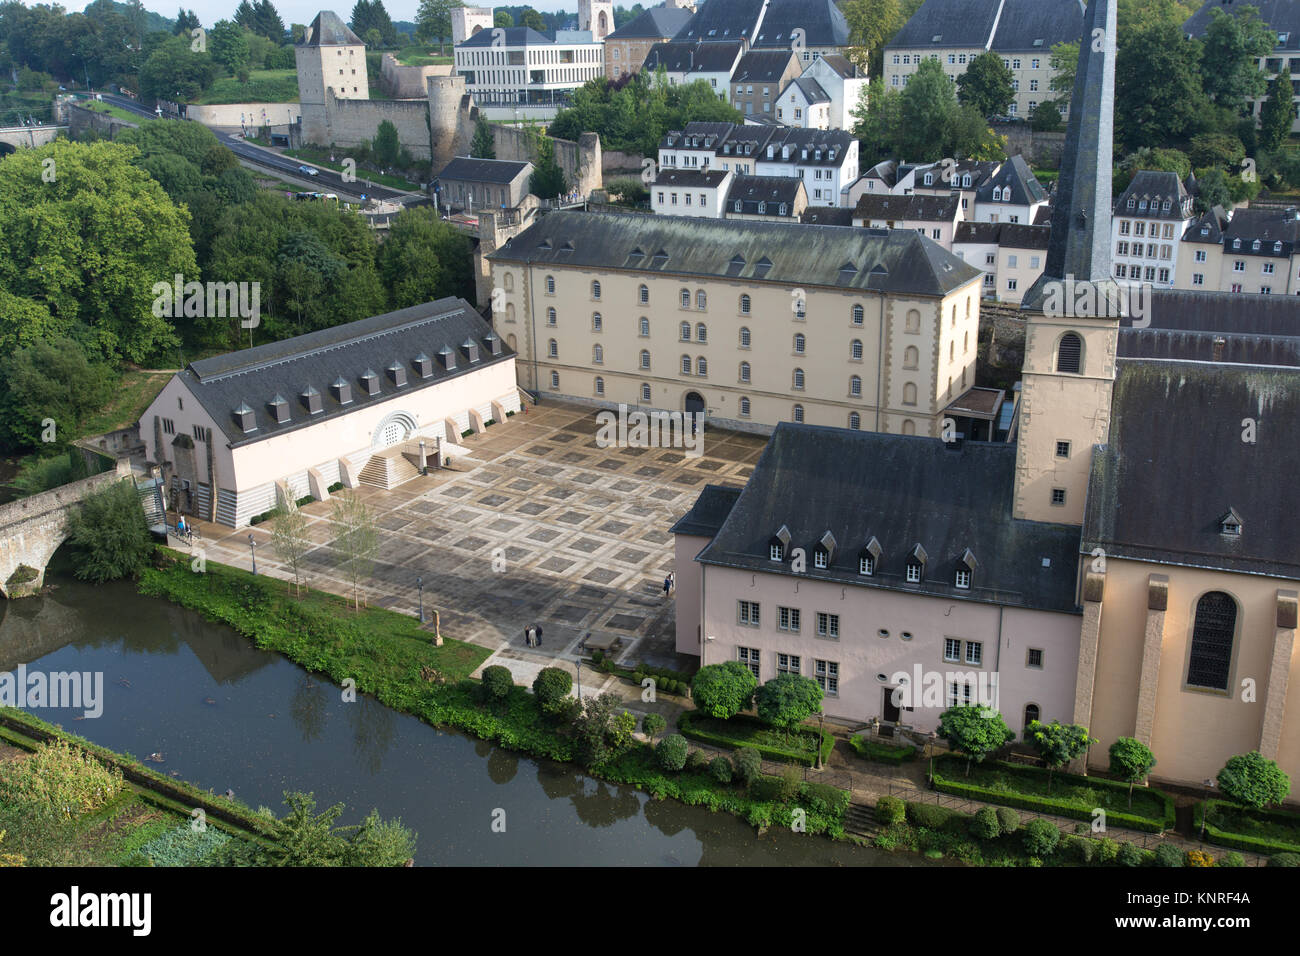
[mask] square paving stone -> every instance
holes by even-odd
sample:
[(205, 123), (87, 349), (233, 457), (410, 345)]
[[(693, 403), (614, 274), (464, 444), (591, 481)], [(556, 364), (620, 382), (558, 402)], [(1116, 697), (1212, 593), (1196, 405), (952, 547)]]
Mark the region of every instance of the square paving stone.
[[(567, 443), (573, 441), (578, 436), (568, 432), (558, 432), (546, 438), (549, 441), (560, 443)], [(583, 427), (582, 431), (586, 431), (585, 427)], [(565, 426), (569, 428), (574, 426)]]
[(594, 601), (602, 601), (609, 597), (610, 592), (600, 589), (584, 585), (577, 589), (576, 595), (579, 599)]
[(521, 491), (527, 491), (532, 489), (538, 483), (523, 478), (519, 478), (509, 483), (508, 488), (512, 490)]
[(557, 466), (548, 466), (550, 465), (533, 469), (533, 474), (542, 477), (549, 478), (562, 473), (563, 469)]
[(500, 531), (509, 531), (519, 526), (520, 522), (505, 518), (500, 518), (487, 526), (493, 530)]
[(433, 502), (423, 498), (414, 500), (408, 503), (405, 508), (420, 514), (431, 514), (438, 510), (439, 506)]
[(705, 479), (700, 476), (685, 474), (673, 478), (672, 482), (679, 485), (692, 486)]
[(546, 570), (558, 573), (562, 573), (577, 562), (557, 557), (552, 557), (539, 566)]
[(588, 554), (594, 553), (602, 547), (605, 543), (598, 540), (587, 538), (580, 538), (575, 541), (568, 544), (565, 547), (572, 550), (576, 550)]
[(527, 535), (527, 539), (543, 542), (549, 542), (560, 536), (561, 532), (551, 529), (542, 528), (534, 531)]
[(579, 624), (591, 613), (591, 609), (584, 608), (572, 605), (562, 605), (551, 612), (550, 617), (554, 620), (572, 624)]
[(658, 530), (652, 530), (642, 535), (641, 540), (656, 544), (663, 544), (673, 539), (672, 536), (666, 532)]
[(646, 620), (646, 618), (633, 615), (621, 614), (616, 614), (607, 621), (605, 626), (612, 628), (630, 631), (636, 631)]
[(441, 494), (448, 497), (455, 498), (459, 498), (471, 493), (473, 489), (462, 486), (451, 486), (441, 490)]
[(539, 456), (548, 456), (555, 450), (549, 446), (538, 444), (525, 449), (528, 453)]
[(597, 467), (607, 471), (616, 471), (622, 469), (622, 463), (611, 459), (606, 459), (597, 463)]
[(651, 494), (654, 499), (669, 501), (678, 497), (680, 492), (667, 488), (663, 488)]
[(479, 518), (479, 513), (465, 509), (461, 509), (450, 515), (450, 521), (467, 524)]
[(507, 560), (511, 563), (519, 563), (532, 556), (532, 552), (525, 548), (511, 546), (505, 549), (504, 553)]
[(622, 535), (633, 526), (624, 522), (614, 521), (610, 521), (596, 529), (614, 535)]
[(656, 477), (663, 473), (664, 469), (651, 466), (644, 466), (636, 471), (635, 474), (640, 477), (649, 478)]
[(578, 524), (587, 520), (589, 516), (583, 513), (574, 511), (568, 511), (556, 518), (556, 520), (568, 524)]
[(598, 568), (584, 576), (584, 580), (590, 580), (602, 584), (607, 584), (613, 581), (619, 576), (618, 572), (612, 570), (607, 568)]
[(613, 490), (622, 493), (629, 493), (637, 490), (641, 487), (638, 483), (624, 479), (619, 481), (610, 487)]
[(724, 466), (724, 462), (706, 459), (700, 459), (695, 463), (694, 467), (703, 470), (715, 472)]
[(630, 457), (637, 458), (647, 453), (649, 449), (645, 447), (635, 446), (637, 447), (627, 447), (621, 450), (623, 455)]
[(572, 481), (585, 485), (591, 485), (600, 480), (600, 476), (590, 472), (583, 472), (572, 477)]
[(429, 527), (416, 527), (407, 531), (414, 536), (427, 541), (435, 541), (442, 538), (448, 533), (447, 529), (430, 525)]
[(477, 551), (483, 548), (489, 543), (487, 539), (471, 536), (456, 542), (454, 546), (461, 549), (471, 551)]
[(507, 503), (512, 499), (508, 496), (499, 494), (492, 494), (479, 499), (477, 503), (486, 507), (493, 508), (497, 508)]
[(685, 460), (685, 455), (675, 452), (667, 452), (658, 456), (657, 460), (669, 464), (676, 464)]
[(581, 463), (587, 461), (587, 456), (583, 454), (575, 452), (570, 452), (561, 456), (558, 460), (567, 463)]
[(526, 467), (531, 463), (519, 458), (511, 457), (504, 459), (501, 463), (502, 466), (512, 470)]
[(631, 516), (641, 518), (648, 517), (656, 513), (654, 510), (640, 505), (629, 505), (624, 510)]
[(554, 498), (558, 500), (563, 500), (570, 497), (575, 493), (570, 489), (558, 488), (554, 488), (545, 492), (545, 497)]
[(629, 548), (621, 551), (616, 555), (616, 560), (626, 563), (633, 564), (638, 564), (648, 556), (648, 552)]
[(521, 513), (532, 516), (538, 515), (547, 510), (548, 506), (537, 502), (528, 502), (519, 506), (516, 510)]

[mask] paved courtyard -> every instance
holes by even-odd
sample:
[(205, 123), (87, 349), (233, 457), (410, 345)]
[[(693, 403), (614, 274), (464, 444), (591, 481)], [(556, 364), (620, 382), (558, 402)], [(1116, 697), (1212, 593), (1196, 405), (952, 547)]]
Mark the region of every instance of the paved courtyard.
[[(391, 490), (359, 489), (381, 527), (382, 544), (367, 591), (369, 604), (415, 615), (417, 610), (416, 576), (423, 577), (426, 616), (438, 609), (443, 636), (484, 645), (495, 652), (488, 662), (507, 665), (520, 683), (529, 683), (540, 668), (559, 662), (572, 672), (579, 642), (587, 632), (621, 636), (620, 660), (670, 667), (683, 663), (674, 652), (674, 601), (663, 596), (662, 580), (674, 567), (672, 524), (689, 509), (705, 483), (744, 484), (765, 443), (764, 437), (711, 429), (704, 435), (703, 456), (689, 459), (680, 449), (597, 447), (595, 409), (547, 401), (463, 441), (471, 456), (454, 462), (458, 470), (442, 469)], [(259, 573), (288, 576), (273, 554), (267, 525), (240, 530), (200, 522), (208, 559), (245, 568), (250, 567), (249, 533), (255, 538)], [(306, 559), (308, 585), (346, 595), (349, 588), (337, 570), (327, 501), (304, 506), (316, 547)], [(525, 648), (522, 631), (532, 622), (544, 629), (542, 647)], [(619, 683), (593, 674), (604, 684)]]

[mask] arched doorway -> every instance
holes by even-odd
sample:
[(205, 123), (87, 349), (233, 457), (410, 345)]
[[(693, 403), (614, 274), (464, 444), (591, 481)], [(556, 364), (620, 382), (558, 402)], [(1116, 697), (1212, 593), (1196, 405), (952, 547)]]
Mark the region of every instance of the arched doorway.
[(686, 394), (684, 401), (684, 409), (687, 414), (706, 413), (707, 409), (704, 398), (697, 392), (691, 391)]

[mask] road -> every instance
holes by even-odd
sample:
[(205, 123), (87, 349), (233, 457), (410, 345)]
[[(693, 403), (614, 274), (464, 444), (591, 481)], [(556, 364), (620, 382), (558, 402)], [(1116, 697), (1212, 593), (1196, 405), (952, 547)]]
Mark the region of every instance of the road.
[[(356, 198), (363, 196), (401, 202), (425, 198), (421, 194), (399, 191), (364, 181), (364, 173), (355, 181), (345, 182), (341, 174), (328, 169), (312, 166), (319, 169), (318, 175), (310, 176), (299, 172), (299, 166), (312, 164), (249, 144), (237, 136), (213, 130), (214, 136), (238, 157), (266, 169), (290, 176), (297, 182), (312, 182), (314, 191), (333, 192)], [(144, 118), (157, 118), (155, 113), (145, 108), (135, 101), (115, 94), (102, 93), (103, 101)]]

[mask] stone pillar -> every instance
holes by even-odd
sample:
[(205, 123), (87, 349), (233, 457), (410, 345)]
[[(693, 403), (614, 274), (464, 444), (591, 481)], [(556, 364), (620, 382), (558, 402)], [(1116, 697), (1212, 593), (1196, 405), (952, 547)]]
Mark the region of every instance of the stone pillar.
[(1150, 574), (1148, 580), (1148, 602), (1139, 683), (1134, 738), (1150, 747), (1156, 706), (1159, 671), (1168, 599), (1169, 578), (1164, 574)]
[[(1076, 683), (1076, 693), (1072, 722), (1088, 728), (1091, 724), (1093, 698), (1105, 585), (1105, 573), (1088, 571), (1084, 578), (1083, 601), (1084, 608), (1079, 647)], [(1071, 763), (1072, 772), (1086, 772), (1086, 758), (1081, 757)]]
[(1283, 726), (1290, 668), (1297, 624), (1298, 593), (1294, 590), (1278, 589), (1276, 600), (1276, 629), (1264, 700), (1264, 715), (1259, 750), (1266, 759), (1277, 760)]

